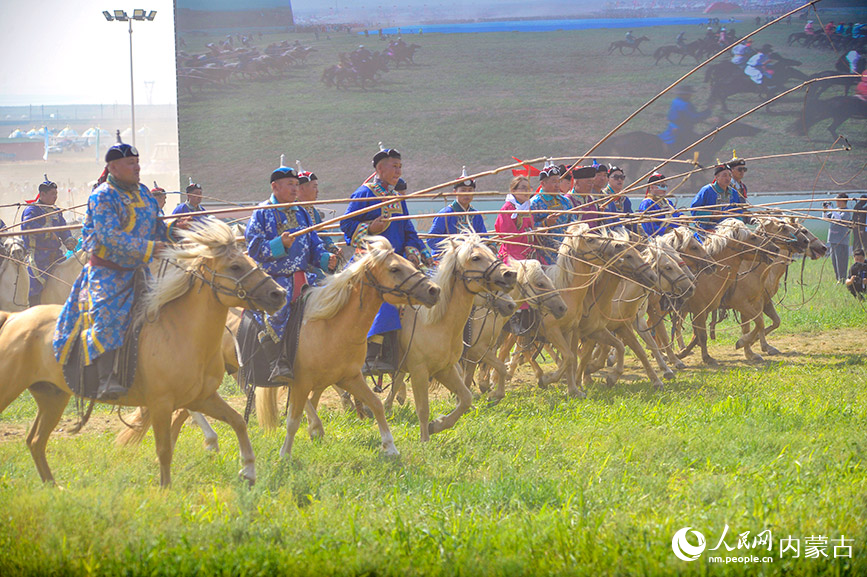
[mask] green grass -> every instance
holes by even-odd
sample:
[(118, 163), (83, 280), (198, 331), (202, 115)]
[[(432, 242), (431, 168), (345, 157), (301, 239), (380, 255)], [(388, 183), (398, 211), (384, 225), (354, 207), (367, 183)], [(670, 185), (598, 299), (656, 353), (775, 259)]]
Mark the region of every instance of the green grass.
[[(370, 159), (379, 140), (404, 152), (404, 170), (412, 191), (453, 179), (465, 164), (471, 173), (508, 164), (513, 154), (521, 158), (580, 155), (639, 106), (691, 68), (687, 65), (653, 64), (652, 56), (605, 55), (610, 41), (622, 38), (622, 30), (586, 30), (540, 33), (432, 34), (405, 39), (423, 45), (417, 54), (418, 66), (390, 70), (376, 87), (365, 93), (358, 89), (338, 91), (319, 82), (322, 71), (337, 62), (339, 52), (351, 51), (362, 41), (373, 50), (385, 49), (385, 42), (342, 33), (315, 41), (311, 35), (273, 34), (255, 42), (262, 48), (274, 41), (298, 39), (317, 48), (306, 64), (278, 77), (232, 82), (230, 86), (178, 98), (182, 181), (189, 175), (204, 183), (208, 195), (229, 200), (262, 198), (268, 193), (266, 178), (283, 152), (290, 163), (300, 158), (305, 168), (318, 172), (322, 198), (346, 198), (371, 172)], [(852, 121), (841, 128), (855, 147), (851, 153), (820, 157), (789, 158), (755, 163), (748, 176), (751, 191), (864, 188), (867, 178), (862, 171), (867, 134), (862, 123)], [(795, 136), (789, 129), (803, 109), (803, 93), (797, 93), (744, 120), (765, 130), (759, 138), (734, 140), (719, 153), (724, 161), (734, 148), (745, 157), (825, 148), (830, 143), (825, 122), (812, 130), (809, 137)], [(760, 34), (755, 43), (771, 42), (783, 55), (803, 61), (800, 69), (809, 74), (834, 68), (835, 53), (786, 46), (787, 35), (803, 26), (795, 21), (791, 27), (780, 25)], [(622, 129), (662, 132), (671, 97), (663, 97)], [(639, 30), (651, 38), (649, 54), (684, 30), (691, 41), (703, 33), (703, 28), (669, 26)], [(731, 98), (732, 113), (744, 112), (760, 102), (755, 95)], [(697, 88), (696, 103), (703, 107), (708, 92), (700, 71), (689, 81)], [(482, 188), (506, 190), (509, 174), (483, 179)], [(212, 37), (189, 37), (188, 52), (202, 51)], [(755, 29), (749, 20), (734, 25), (740, 35)], [(712, 164), (715, 159), (702, 158), (701, 163)], [(735, 115), (719, 114), (722, 121)]]
[[(413, 406), (396, 407), (390, 422), (401, 457), (389, 460), (378, 455), (379, 437), (373, 424), (338, 410), (322, 410), (327, 437), (314, 443), (300, 430), (291, 461), (278, 458), (283, 432), (264, 434), (254, 422), (250, 431), (258, 462), (258, 483), (250, 490), (236, 478), (240, 458), (230, 429), (218, 423), (222, 452), (205, 453), (197, 429), (185, 429), (176, 446), (171, 490), (157, 489), (158, 474), (151, 435), (140, 447), (120, 449), (113, 444), (114, 434), (88, 428), (76, 437), (52, 440), (48, 458), (64, 491), (42, 486), (22, 438), (0, 445), (0, 575), (507, 575), (530, 574), (587, 575), (746, 575), (859, 575), (867, 572), (867, 480), (865, 458), (867, 356), (856, 344), (867, 315), (839, 286), (829, 285), (825, 283), (803, 307), (790, 286), (781, 331), (800, 339), (800, 352), (760, 365), (726, 362), (721, 370), (697, 369), (695, 355), (664, 393), (650, 392), (646, 378), (627, 380), (612, 389), (594, 385), (585, 400), (567, 400), (563, 385), (540, 391), (523, 377), (510, 385), (506, 399), (494, 407), (481, 400), (455, 426), (421, 445)], [(718, 565), (708, 562), (709, 550), (692, 564), (675, 559), (670, 546), (673, 533), (686, 525), (703, 533), (713, 548), (728, 524), (727, 544), (736, 545), (738, 533), (772, 531), (774, 563)], [(853, 538), (853, 559), (803, 559), (804, 539), (820, 534), (830, 539)], [(26, 394), (0, 415), (0, 430), (32, 420), (36, 407)], [(790, 535), (802, 541), (802, 559), (780, 558), (778, 540)], [(812, 295), (822, 262), (807, 264), (805, 293)], [(733, 332), (730, 320), (713, 353), (732, 350)], [(827, 339), (853, 338), (856, 345), (834, 352)], [(452, 403), (442, 397), (432, 405), (433, 416), (451, 410)], [(238, 395), (227, 379), (223, 393)]]

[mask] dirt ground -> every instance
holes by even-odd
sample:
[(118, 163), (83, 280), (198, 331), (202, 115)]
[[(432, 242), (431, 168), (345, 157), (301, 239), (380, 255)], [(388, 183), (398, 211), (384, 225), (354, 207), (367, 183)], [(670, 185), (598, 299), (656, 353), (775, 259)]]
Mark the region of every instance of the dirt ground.
[[(806, 334), (771, 336), (768, 342), (782, 351), (780, 355), (765, 357), (765, 361), (760, 363), (747, 363), (742, 352), (729, 345), (712, 344), (710, 351), (720, 364), (719, 370), (734, 370), (740, 368), (758, 368), (769, 364), (782, 362), (801, 365), (815, 364), (829, 357), (862, 356), (867, 354), (867, 340), (862, 329), (841, 329), (832, 331)], [(125, 427), (115, 411), (109, 414), (99, 413), (93, 415), (81, 434), (102, 434), (122, 431)], [(24, 441), (30, 422), (0, 422), (0, 443)], [(628, 352), (623, 380), (628, 383), (647, 382), (647, 378), (634, 355)], [(531, 370), (527, 365), (520, 367), (513, 381), (507, 384), (507, 391), (522, 387), (534, 386), (534, 378)], [(330, 387), (322, 396), (322, 405), (332, 409), (341, 408), (341, 401), (335, 390)], [(700, 355), (696, 353), (686, 359), (687, 370), (678, 372), (679, 379), (693, 372), (707, 370), (699, 365)], [(72, 412), (61, 421), (54, 436), (65, 437), (78, 420)], [(245, 401), (242, 395), (233, 395), (226, 400), (239, 412), (243, 413)], [(446, 397), (449, 393), (444, 387), (435, 386), (432, 391), (433, 397)], [(127, 423), (131, 418), (132, 409), (124, 408), (122, 413)], [(285, 406), (285, 396), (281, 396), (277, 403), (282, 411)], [(596, 382), (601, 381), (601, 374), (596, 374)]]

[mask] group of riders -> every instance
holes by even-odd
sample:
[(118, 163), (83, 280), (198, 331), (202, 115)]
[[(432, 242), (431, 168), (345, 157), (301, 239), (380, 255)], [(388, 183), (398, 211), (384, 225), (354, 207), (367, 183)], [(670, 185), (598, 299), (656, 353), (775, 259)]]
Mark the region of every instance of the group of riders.
[[(88, 200), (80, 242), (64, 229), (25, 236), (32, 254), (33, 304), (38, 304), (42, 273), (78, 242), (89, 256), (58, 318), (54, 341), (55, 356), (62, 364), (69, 361), (71, 351), (78, 345), (84, 365), (95, 364), (99, 381), (96, 397), (102, 400), (115, 400), (127, 391), (118, 371), (117, 353), (125, 340), (148, 263), (176, 238), (176, 231), (214, 217), (201, 214), (202, 187), (190, 181), (185, 202), (176, 207), (168, 226), (161, 216), (166, 192), (155, 185), (152, 191), (141, 183), (138, 150), (121, 142), (108, 149), (103, 182), (93, 190)], [(503, 262), (533, 258), (552, 264), (567, 226), (583, 221), (591, 228), (621, 227), (652, 238), (680, 225), (680, 215), (669, 196), (666, 177), (656, 172), (648, 180), (644, 198), (635, 212), (623, 192), (626, 175), (618, 166), (598, 164), (570, 167), (548, 163), (538, 173), (538, 183), (531, 182), (530, 167), (515, 175), (494, 228)], [(268, 359), (271, 383), (285, 383), (293, 378), (292, 359), (287, 350), (289, 315), (308, 288), (339, 268), (338, 248), (311, 228), (323, 218), (311, 203), (319, 192), (317, 174), (281, 165), (270, 173), (270, 196), (254, 210), (244, 231), (248, 254), (286, 290), (286, 304), (274, 314), (257, 313), (260, 346)], [(463, 172), (454, 187), (454, 201), (437, 213), (425, 241), (419, 236), (403, 197), (402, 156), (396, 149), (380, 147), (371, 160), (375, 173), (354, 192), (340, 226), (346, 245), (356, 252), (364, 251), (367, 237), (384, 236), (396, 252), (422, 269), (434, 266), (443, 240), (466, 229), (488, 235), (484, 220), (472, 205), (477, 182)], [(713, 181), (701, 188), (689, 206), (699, 239), (714, 230), (720, 220), (732, 216), (742, 217), (748, 191), (743, 179), (747, 169), (745, 160), (735, 157), (715, 168)], [(393, 373), (396, 367), (394, 335), (401, 325), (401, 311), (385, 302), (370, 328), (365, 371), (370, 374)], [(65, 225), (56, 204), (57, 186), (47, 180), (39, 186), (39, 195), (24, 211), (24, 231)]]

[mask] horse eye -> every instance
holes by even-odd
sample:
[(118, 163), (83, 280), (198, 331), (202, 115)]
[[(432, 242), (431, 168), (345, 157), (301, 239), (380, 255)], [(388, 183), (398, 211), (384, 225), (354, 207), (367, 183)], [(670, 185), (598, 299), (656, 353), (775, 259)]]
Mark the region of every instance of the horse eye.
[(390, 268), (390, 272), (395, 274), (399, 272), (399, 267), (395, 266), (394, 266)]
[(471, 260), (474, 261), (479, 261), (480, 259), (480, 257), (478, 255), (474, 255)]
[(242, 268), (239, 264), (233, 264), (230, 266), (230, 270), (233, 272), (239, 272), (243, 269)]

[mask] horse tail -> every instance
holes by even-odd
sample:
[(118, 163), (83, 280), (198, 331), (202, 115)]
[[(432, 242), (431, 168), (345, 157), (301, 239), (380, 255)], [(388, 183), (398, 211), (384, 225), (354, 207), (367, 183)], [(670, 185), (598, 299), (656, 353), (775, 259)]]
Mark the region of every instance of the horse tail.
[(141, 443), (151, 424), (151, 420), (149, 412), (146, 407), (140, 407), (133, 413), (132, 418), (129, 422), (125, 422), (126, 428), (118, 434), (116, 441), (116, 445), (123, 446), (136, 445)]
[(256, 413), (259, 424), (262, 429), (266, 431), (276, 429), (278, 422), (278, 418), (277, 397), (278, 387), (257, 387), (255, 392), (256, 398)]

